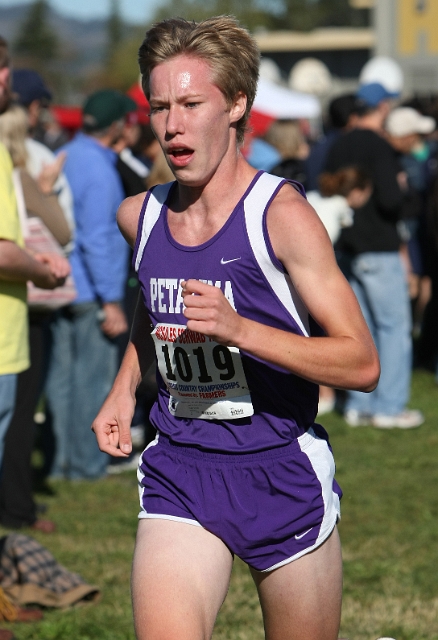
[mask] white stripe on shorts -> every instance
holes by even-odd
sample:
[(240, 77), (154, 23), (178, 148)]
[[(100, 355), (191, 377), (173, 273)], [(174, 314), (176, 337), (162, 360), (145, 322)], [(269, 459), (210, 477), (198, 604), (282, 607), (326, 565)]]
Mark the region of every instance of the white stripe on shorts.
[[(202, 526), (197, 520), (164, 514), (147, 513), (143, 505), (142, 495), (143, 491), (142, 485), (141, 483), (144, 477), (141, 467), (142, 458), (143, 454), (141, 454), (139, 460), (139, 465), (137, 473), (138, 483), (139, 498), (141, 510), (138, 516), (138, 519), (161, 519), (175, 521), (202, 527)], [(152, 447), (157, 445), (159, 441), (159, 433), (157, 432), (155, 439), (146, 446), (145, 451)]]
[(319, 547), (330, 535), (338, 519), (340, 519), (340, 504), (339, 497), (333, 490), (333, 479), (335, 471), (335, 466), (333, 456), (325, 440), (317, 436), (312, 427), (308, 431), (297, 439), (298, 443), (303, 454), (307, 456), (314, 471), (321, 485), (321, 490), (324, 506), (324, 516), (320, 528), (318, 537), (314, 544), (294, 555), (262, 571), (268, 572), (287, 564), (297, 559)]

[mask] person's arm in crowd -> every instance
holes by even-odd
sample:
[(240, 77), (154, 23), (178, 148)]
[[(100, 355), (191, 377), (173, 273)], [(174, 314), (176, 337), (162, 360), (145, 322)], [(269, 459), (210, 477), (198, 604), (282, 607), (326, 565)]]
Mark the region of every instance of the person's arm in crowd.
[(70, 271), (69, 263), (63, 258), (54, 254), (36, 254), (33, 256), (10, 240), (0, 239), (0, 279), (13, 282), (25, 282), (29, 280), (33, 282), (37, 287), (48, 289), (52, 289), (63, 284)]
[(72, 233), (59, 203), (57, 195), (53, 193), (49, 183), (45, 188), (45, 192), (30, 175), (27, 171), (23, 170), (20, 175), (26, 207), (28, 215), (39, 217), (62, 247), (71, 242)]
[(81, 229), (81, 235), (80, 239), (83, 257), (98, 298), (101, 300), (104, 319), (101, 325), (102, 331), (108, 336), (113, 338), (127, 331), (128, 327), (127, 320), (121, 305), (127, 273), (128, 255), (128, 248), (122, 238), (116, 224), (114, 217), (114, 196), (108, 181), (108, 177), (99, 166), (95, 166), (90, 169), (90, 173), (88, 185), (83, 194), (83, 213), (80, 221)]

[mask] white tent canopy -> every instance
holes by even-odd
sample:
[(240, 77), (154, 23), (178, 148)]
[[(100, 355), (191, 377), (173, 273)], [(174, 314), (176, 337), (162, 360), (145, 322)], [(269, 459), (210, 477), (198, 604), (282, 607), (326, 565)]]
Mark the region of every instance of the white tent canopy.
[(277, 119), (318, 118), (321, 113), (321, 106), (317, 98), (312, 95), (294, 91), (276, 84), (263, 78), (259, 78), (257, 93), (254, 103), (253, 109), (258, 112)]

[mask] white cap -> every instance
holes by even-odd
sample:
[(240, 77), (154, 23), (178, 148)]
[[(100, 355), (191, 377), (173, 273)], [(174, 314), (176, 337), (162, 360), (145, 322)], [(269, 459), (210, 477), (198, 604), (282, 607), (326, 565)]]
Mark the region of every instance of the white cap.
[(403, 89), (404, 81), (402, 69), (398, 63), (392, 58), (385, 56), (374, 56), (364, 66), (361, 71), (359, 78), (359, 85), (374, 83), (376, 82), (380, 84), (391, 94), (400, 95)]
[(401, 137), (415, 133), (420, 134), (428, 134), (435, 130), (436, 124), (435, 119), (431, 117), (421, 115), (418, 111), (410, 107), (398, 107), (389, 114), (386, 122), (385, 127), (389, 134), (395, 137)]

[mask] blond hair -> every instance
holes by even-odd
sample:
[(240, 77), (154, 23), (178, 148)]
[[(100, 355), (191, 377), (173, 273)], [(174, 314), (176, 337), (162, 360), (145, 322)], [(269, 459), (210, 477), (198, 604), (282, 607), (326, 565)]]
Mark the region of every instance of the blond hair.
[(265, 136), (265, 140), (279, 151), (282, 158), (296, 158), (301, 147), (305, 142), (305, 138), (301, 130), (299, 125), (296, 121), (286, 120), (278, 120), (273, 122)]
[(142, 77), (142, 86), (146, 96), (150, 97), (150, 73), (159, 64), (179, 55), (192, 55), (207, 62), (213, 73), (213, 81), (222, 92), (230, 108), (240, 91), (248, 98), (245, 113), (237, 124), (237, 142), (242, 143), (250, 111), (256, 94), (259, 70), (260, 53), (255, 41), (246, 29), (242, 27), (233, 16), (217, 16), (199, 22), (187, 21), (181, 18), (172, 18), (156, 24), (148, 31), (139, 51), (139, 64)]
[(12, 105), (10, 108), (0, 115), (0, 140), (9, 151), (14, 167), (25, 167), (28, 156), (25, 144), (29, 126), (27, 113), (23, 108), (17, 105)]

